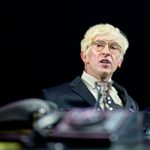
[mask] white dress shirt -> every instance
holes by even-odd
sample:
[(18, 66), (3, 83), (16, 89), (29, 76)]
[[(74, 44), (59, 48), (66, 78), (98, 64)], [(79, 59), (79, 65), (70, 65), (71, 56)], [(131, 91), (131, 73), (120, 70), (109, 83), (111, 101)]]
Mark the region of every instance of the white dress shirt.
[[(84, 71), (83, 72), (81, 78), (87, 87), (93, 95), (97, 101), (98, 99), (98, 94), (95, 86), (95, 82), (96, 82), (100, 81), (98, 80), (92, 76), (88, 74)], [(109, 93), (111, 97), (115, 103), (121, 106), (123, 106), (123, 104), (120, 98), (119, 98), (117, 90), (112, 86), (110, 90), (109, 89)], [(100, 106), (103, 110), (104, 106), (104, 104), (101, 100), (100, 102)], [(111, 82), (111, 79), (110, 80)]]

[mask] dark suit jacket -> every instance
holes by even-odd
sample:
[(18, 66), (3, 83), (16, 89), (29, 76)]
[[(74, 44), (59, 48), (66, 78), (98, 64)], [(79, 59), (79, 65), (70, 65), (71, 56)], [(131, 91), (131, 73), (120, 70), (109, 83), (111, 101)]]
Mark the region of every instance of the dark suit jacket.
[[(90, 107), (94, 107), (96, 101), (94, 97), (83, 82), (80, 77), (76, 77), (72, 82), (63, 84), (55, 87), (44, 89), (42, 91), (42, 96), (41, 98), (45, 100), (51, 101), (57, 104), (59, 109), (65, 110), (69, 110), (72, 108), (81, 108)], [(130, 97), (125, 89), (121, 86), (115, 82), (114, 81), (113, 85), (116, 89), (118, 92), (119, 96), (123, 102), (124, 106), (123, 108), (130, 109), (128, 110), (132, 110), (135, 112), (139, 110), (137, 103)]]

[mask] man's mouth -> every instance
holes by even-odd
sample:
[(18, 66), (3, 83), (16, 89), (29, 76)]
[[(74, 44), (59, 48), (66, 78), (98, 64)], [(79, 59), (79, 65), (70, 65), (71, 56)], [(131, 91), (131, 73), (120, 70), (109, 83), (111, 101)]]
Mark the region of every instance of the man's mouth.
[(107, 64), (111, 64), (111, 62), (109, 60), (105, 59), (104, 59), (100, 61), (100, 63)]

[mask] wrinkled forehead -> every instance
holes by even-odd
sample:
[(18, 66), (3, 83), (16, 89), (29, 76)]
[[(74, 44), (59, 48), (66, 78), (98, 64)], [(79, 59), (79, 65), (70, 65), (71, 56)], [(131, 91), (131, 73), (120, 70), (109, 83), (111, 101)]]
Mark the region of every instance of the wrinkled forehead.
[(122, 48), (122, 42), (120, 38), (119, 37), (115, 37), (106, 35), (97, 35), (93, 37), (92, 42), (99, 41), (107, 41), (114, 42), (121, 46)]

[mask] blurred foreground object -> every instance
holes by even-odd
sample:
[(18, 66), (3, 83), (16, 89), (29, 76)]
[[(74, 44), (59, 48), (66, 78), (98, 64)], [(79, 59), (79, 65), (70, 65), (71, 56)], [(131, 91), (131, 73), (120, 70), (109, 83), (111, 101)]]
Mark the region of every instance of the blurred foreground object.
[[(33, 123), (37, 121), (40, 118), (49, 113), (52, 113), (58, 107), (53, 103), (47, 103), (44, 101), (40, 99), (34, 98), (30, 98), (32, 99), (26, 99), (18, 101), (5, 105), (0, 108), (0, 140), (1, 142), (9, 142), (13, 145), (14, 144), (19, 145), (21, 144), (25, 146), (33, 146), (34, 144), (34, 134)], [(17, 144), (13, 142), (18, 142)], [(5, 147), (8, 144), (6, 143)]]
[(149, 124), (150, 112), (143, 112), (133, 113), (127, 110), (105, 111), (99, 111), (94, 108), (86, 108), (78, 109), (76, 108), (69, 111), (62, 111), (57, 108), (56, 104), (52, 103), (48, 103), (40, 99), (25, 99), (4, 106), (0, 108), (0, 146), (4, 148), (12, 144), (11, 148), (16, 145), (16, 150), (26, 147), (27, 148), (47, 148), (50, 150), (58, 150), (57, 147), (58, 147), (64, 150), (69, 147), (72, 148), (87, 148), (110, 147), (115, 144), (128, 145), (134, 145), (142, 143), (145, 139), (150, 142), (149, 137), (150, 122)]
[(150, 140), (150, 108), (148, 108), (142, 112), (143, 120), (143, 128), (144, 138), (148, 140)]
[[(142, 116), (138, 113), (133, 113), (129, 111), (124, 110), (110, 111), (97, 111), (96, 109), (87, 108), (83, 109), (73, 109), (65, 113), (63, 117), (62, 116), (52, 130), (51, 125), (43, 126), (44, 128), (40, 128), (39, 133), (47, 139), (46, 141), (55, 141), (63, 143), (67, 146), (74, 147), (109, 147), (112, 143), (119, 144), (131, 144), (140, 142), (143, 140), (142, 133)], [(59, 113), (54, 115), (59, 115), (60, 111)], [(58, 116), (56, 118), (60, 118)], [(47, 120), (49, 120), (48, 117)]]

